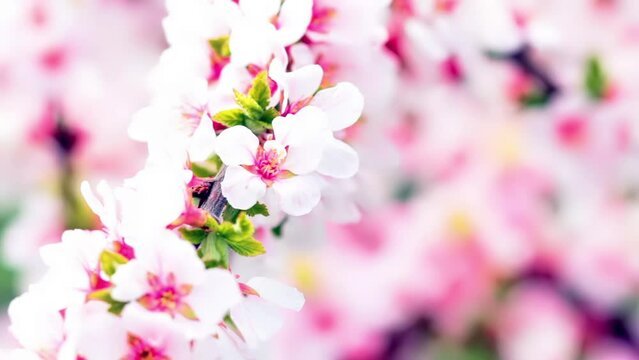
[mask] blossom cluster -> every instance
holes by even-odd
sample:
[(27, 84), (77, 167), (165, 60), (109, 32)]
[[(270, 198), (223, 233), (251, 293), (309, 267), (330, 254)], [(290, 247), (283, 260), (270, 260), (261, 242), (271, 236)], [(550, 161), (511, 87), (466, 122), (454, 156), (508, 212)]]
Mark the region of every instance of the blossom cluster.
[[(0, 148), (0, 167), (9, 169), (17, 158), (22, 166), (1, 182), (19, 179), (18, 171), (29, 171), (27, 186), (51, 173), (41, 161), (24, 161), (24, 152), (46, 141), (54, 143), (62, 186), (58, 191), (66, 207), (61, 216), (36, 194), (7, 232), (4, 249), (16, 263), (32, 269), (35, 244), (50, 243), (38, 251), (47, 273), (9, 306), (10, 330), (23, 348), (6, 355), (22, 359), (230, 359), (253, 358), (344, 360), (380, 359), (639, 360), (638, 163), (639, 131), (636, 107), (639, 94), (639, 4), (634, 0), (166, 0), (165, 20), (154, 18), (155, 0), (124, 1), (8, 0), (0, 3), (0, 32), (21, 34), (7, 48), (0, 40), (0, 93), (0, 117), (16, 121), (0, 121), (0, 146), (18, 143), (22, 133), (33, 133), (26, 147)], [(123, 138), (111, 142), (124, 118), (130, 137), (149, 150), (143, 169), (117, 187), (107, 173), (140, 168), (135, 150)], [(128, 76), (152, 57), (160, 60), (149, 76), (151, 99), (139, 97), (141, 79)], [(122, 17), (127, 41), (113, 41), (112, 26), (95, 26)], [(103, 57), (125, 63), (103, 72), (87, 69), (91, 59), (101, 63)], [(154, 39), (163, 31), (167, 48), (160, 56)], [(152, 31), (130, 37), (136, 22)], [(92, 148), (105, 143), (114, 148), (103, 153)], [(32, 44), (12, 53), (12, 44)], [(74, 185), (75, 176), (90, 180)], [(24, 282), (33, 284), (31, 270)]]
[(123, 135), (134, 112), (149, 101), (144, 81), (164, 46), (160, 27), (163, 5), (159, 0), (129, 1), (87, 1), (7, 0), (0, 3), (0, 119), (0, 166), (4, 175), (0, 181), (0, 218), (7, 216), (14, 218), (3, 239), (4, 262), (20, 270), (22, 282), (29, 283), (41, 276), (42, 267), (38, 257), (33, 255), (41, 245), (58, 241), (65, 228), (94, 228), (95, 220), (79, 194), (79, 183), (81, 179), (119, 181), (140, 168), (145, 160), (144, 146)]
[[(385, 174), (392, 174), (382, 188), (394, 195), (381, 206), (364, 208), (360, 224), (330, 225), (325, 248), (290, 255), (293, 265), (289, 270), (307, 297), (305, 310), (278, 340), (285, 358), (324, 359), (587, 359), (591, 360), (638, 359), (639, 322), (638, 289), (639, 282), (637, 209), (639, 122), (636, 109), (639, 73), (631, 60), (639, 54), (636, 1), (498, 1), (482, 0), (436, 1), (393, 1), (387, 46), (399, 64), (399, 85), (386, 134), (394, 140), (401, 166), (386, 164)], [(379, 193), (380, 189), (365, 183), (359, 190), (366, 194)], [(360, 172), (368, 171), (364, 160)]]
[[(23, 347), (14, 356), (50, 359), (245, 358), (281, 327), (283, 309), (299, 311), (305, 301), (301, 293), (282, 282), (259, 276), (244, 280), (231, 266), (238, 257), (255, 257), (267, 252), (262, 239), (272, 229), (275, 234), (289, 218), (310, 214), (330, 191), (355, 175), (360, 167), (358, 154), (347, 142), (348, 129), (362, 116), (364, 98), (356, 86), (330, 73), (339, 57), (312, 55), (321, 47), (334, 45), (357, 28), (349, 24), (353, 9), (338, 2), (303, 0), (214, 0), (166, 0), (168, 14), (162, 22), (168, 44), (151, 76), (153, 97), (149, 105), (134, 115), (129, 136), (148, 145), (148, 158), (143, 169), (116, 188), (99, 181), (94, 191), (88, 181), (81, 184), (82, 195), (103, 226), (98, 230), (67, 230), (60, 242), (43, 246), (39, 253), (48, 270), (43, 278), (10, 304), (11, 331)], [(372, 40), (362, 43), (365, 48), (380, 44)]]

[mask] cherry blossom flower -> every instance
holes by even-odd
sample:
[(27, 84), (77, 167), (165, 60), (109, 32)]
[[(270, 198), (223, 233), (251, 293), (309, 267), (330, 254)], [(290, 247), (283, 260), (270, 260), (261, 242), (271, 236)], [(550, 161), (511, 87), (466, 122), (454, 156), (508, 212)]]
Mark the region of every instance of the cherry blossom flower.
[(172, 318), (181, 323), (192, 332), (208, 334), (212, 334), (228, 309), (240, 300), (239, 288), (232, 275), (227, 271), (219, 269), (206, 269), (192, 246), (168, 230), (156, 234), (137, 247), (136, 258), (118, 268), (112, 279), (113, 283), (112, 298), (123, 302), (136, 301), (148, 311), (168, 314)]
[(108, 359), (142, 359), (146, 358), (163, 359), (190, 359), (190, 351), (189, 340), (184, 333), (171, 319), (167, 314), (149, 312), (136, 305), (127, 306), (120, 317), (116, 316), (96, 307), (100, 303), (90, 303), (77, 316), (79, 321), (74, 329), (76, 333), (77, 352), (80, 357), (93, 360)]
[(44, 246), (39, 250), (43, 261), (49, 268), (43, 281), (58, 289), (54, 294), (59, 297), (59, 302), (67, 305), (81, 301), (92, 291), (101, 289), (107, 286), (101, 272), (99, 261), (100, 254), (107, 246), (108, 242), (105, 232), (99, 231), (69, 230), (63, 234), (61, 242)]
[(247, 127), (237, 126), (226, 130), (220, 134), (217, 140), (216, 152), (227, 166), (225, 177), (222, 183), (222, 192), (232, 206), (238, 209), (247, 209), (266, 196), (267, 192), (273, 192), (282, 210), (292, 215), (302, 215), (311, 211), (320, 199), (319, 177), (314, 173), (320, 163), (325, 146), (325, 141), (329, 139), (328, 122), (325, 114), (317, 108), (308, 107), (295, 114), (276, 118), (273, 122), (273, 137), (260, 145), (260, 141)]

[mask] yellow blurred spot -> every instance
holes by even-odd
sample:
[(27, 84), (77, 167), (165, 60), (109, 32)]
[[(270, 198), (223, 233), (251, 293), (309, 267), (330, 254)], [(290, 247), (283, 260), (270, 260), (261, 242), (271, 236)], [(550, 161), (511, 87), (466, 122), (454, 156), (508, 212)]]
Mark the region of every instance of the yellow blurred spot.
[(518, 162), (522, 156), (522, 144), (521, 133), (515, 125), (507, 125), (497, 131), (496, 132), (493, 144), (495, 154), (498, 160), (499, 160), (506, 164), (512, 164)]
[(464, 240), (471, 237), (473, 233), (473, 228), (474, 228), (472, 220), (469, 215), (464, 211), (458, 210), (451, 213), (448, 219), (447, 228), (450, 235), (456, 239)]
[(300, 291), (308, 295), (313, 293), (317, 288), (317, 274), (316, 274), (314, 261), (309, 256), (298, 256), (293, 258), (291, 266), (293, 277)]

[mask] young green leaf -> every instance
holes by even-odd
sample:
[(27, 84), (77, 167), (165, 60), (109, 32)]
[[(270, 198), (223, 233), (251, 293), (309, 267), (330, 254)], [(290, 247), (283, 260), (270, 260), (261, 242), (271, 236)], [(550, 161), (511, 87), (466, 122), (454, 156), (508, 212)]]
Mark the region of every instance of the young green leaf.
[(250, 238), (246, 238), (236, 242), (228, 242), (228, 246), (241, 256), (252, 257), (261, 255), (267, 252), (266, 250), (261, 242), (251, 237)]
[(213, 116), (213, 120), (228, 127), (231, 127), (239, 125), (243, 125), (248, 118), (243, 109), (239, 109), (234, 109), (226, 110), (219, 112)]
[(261, 118), (264, 111), (258, 102), (251, 97), (244, 94), (234, 89), (235, 100), (238, 105), (243, 109), (245, 114), (248, 115), (248, 118), (256, 120)]
[(101, 268), (109, 277), (113, 275), (116, 271), (117, 267), (128, 262), (128, 259), (120, 254), (109, 250), (104, 250), (100, 255), (99, 259)]
[(224, 210), (222, 216), (223, 220), (228, 222), (235, 223), (241, 211), (232, 207), (231, 205), (227, 205)]
[(269, 211), (266, 205), (258, 202), (252, 207), (247, 210), (246, 209), (246, 214), (251, 217), (258, 215), (269, 216)]
[(228, 267), (228, 248), (224, 241), (217, 236), (216, 233), (210, 233), (200, 245), (197, 251), (200, 257), (205, 264), (207, 268), (218, 267)]
[(239, 215), (235, 224), (225, 222), (219, 226), (216, 233), (218, 237), (223, 238), (230, 248), (242, 256), (257, 256), (265, 253), (266, 251), (262, 243), (257, 240), (253, 237), (254, 233), (254, 226), (243, 211)]
[(208, 234), (206, 231), (200, 228), (189, 229), (187, 228), (180, 228), (180, 233), (184, 239), (192, 243), (193, 244), (198, 245), (204, 241)]
[(225, 36), (221, 37), (209, 40), (209, 44), (218, 56), (223, 57), (230, 57), (231, 53), (230, 52), (229, 40), (231, 38), (228, 36)]
[(254, 80), (251, 88), (249, 91), (249, 95), (252, 99), (256, 101), (257, 103), (262, 109), (266, 109), (270, 105), (271, 92), (269, 84), (268, 76), (266, 71), (262, 71), (256, 76)]
[(196, 177), (203, 178), (212, 178), (216, 176), (223, 167), (223, 163), (218, 155), (214, 155), (204, 161), (191, 163), (191, 169), (193, 173)]
[(101, 301), (105, 302), (110, 305), (108, 311), (116, 315), (120, 315), (122, 311), (127, 304), (126, 302), (121, 302), (113, 299), (111, 295), (112, 288), (107, 288), (98, 290), (92, 292), (87, 295), (87, 300), (94, 300)]

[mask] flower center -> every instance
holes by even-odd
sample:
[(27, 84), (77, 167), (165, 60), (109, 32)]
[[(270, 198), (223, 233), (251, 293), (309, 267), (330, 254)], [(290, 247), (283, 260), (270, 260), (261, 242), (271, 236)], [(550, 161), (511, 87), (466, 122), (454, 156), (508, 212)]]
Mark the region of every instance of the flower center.
[(335, 9), (330, 7), (321, 7), (313, 6), (312, 20), (308, 28), (310, 32), (311, 31), (319, 33), (327, 33), (328, 29), (337, 13)]
[(264, 145), (265, 146), (259, 148), (255, 158), (254, 167), (255, 172), (264, 180), (269, 181), (275, 180), (281, 172), (281, 166), (286, 157), (287, 153), (286, 149), (280, 144), (272, 140), (268, 140)]
[(123, 358), (123, 360), (169, 360), (169, 357), (163, 354), (163, 351), (154, 347), (139, 337), (129, 333), (127, 341), (129, 346), (129, 351), (128, 355)]
[(192, 320), (195, 316), (191, 308), (184, 302), (184, 298), (191, 293), (192, 286), (188, 285), (180, 285), (176, 284), (175, 276), (171, 272), (164, 280), (152, 273), (147, 273), (147, 281), (151, 288), (151, 291), (141, 297), (138, 301), (146, 308), (151, 311), (164, 312), (169, 314), (173, 317), (178, 313)]

